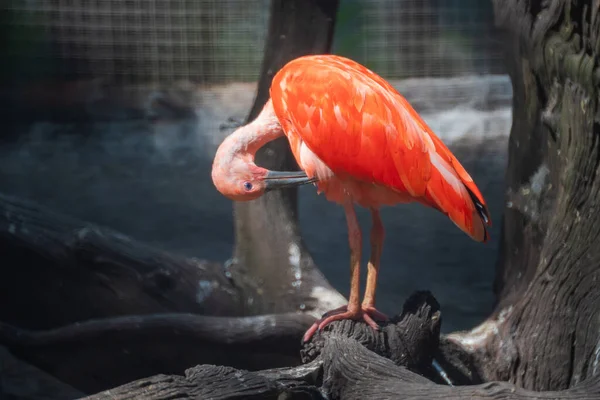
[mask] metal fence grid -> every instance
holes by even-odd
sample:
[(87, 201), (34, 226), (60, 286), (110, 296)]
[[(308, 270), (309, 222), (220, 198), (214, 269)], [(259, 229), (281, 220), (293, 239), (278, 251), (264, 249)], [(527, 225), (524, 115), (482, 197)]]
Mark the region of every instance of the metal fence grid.
[(482, 0), (369, 0), (361, 3), (366, 6), (361, 10), (362, 41), (358, 58), (387, 78), (393, 78), (455, 76), (469, 74), (503, 73), (499, 41), (494, 35), (492, 6), (490, 1)]
[(46, 75), (83, 78), (109, 78), (114, 81), (131, 83), (188, 80), (201, 83), (209, 82), (214, 83), (254, 79), (262, 61), (263, 48), (267, 32), (269, 0), (4, 0), (9, 2), (9, 18), (3, 18), (10, 25), (11, 55), (19, 64), (40, 63), (46, 68)]
[[(183, 80), (207, 84), (257, 80), (263, 54), (268, 24), (269, 0), (5, 0), (0, 9), (0, 37), (5, 38), (3, 53), (6, 61), (0, 67), (4, 83), (38, 77), (91, 79), (102, 78), (121, 83), (160, 83)], [(388, 78), (503, 73), (498, 41), (493, 37), (491, 5), (487, 0), (341, 0), (333, 52), (353, 57)]]

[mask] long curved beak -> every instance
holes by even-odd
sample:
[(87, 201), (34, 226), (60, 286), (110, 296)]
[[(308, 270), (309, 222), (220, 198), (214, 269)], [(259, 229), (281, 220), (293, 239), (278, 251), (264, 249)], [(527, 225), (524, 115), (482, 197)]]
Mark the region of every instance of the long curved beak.
[(295, 187), (316, 182), (318, 178), (309, 178), (304, 171), (269, 171), (264, 179), (266, 186), (265, 192), (267, 191), (285, 188)]

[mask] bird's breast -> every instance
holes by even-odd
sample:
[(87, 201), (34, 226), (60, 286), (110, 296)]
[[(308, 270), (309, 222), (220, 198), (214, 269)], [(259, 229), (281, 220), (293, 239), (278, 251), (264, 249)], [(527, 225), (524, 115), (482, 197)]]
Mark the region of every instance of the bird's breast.
[(340, 204), (342, 204), (349, 200), (366, 208), (403, 203), (414, 201), (412, 197), (389, 188), (366, 181), (357, 179), (347, 175), (336, 173), (327, 165), (301, 140), (300, 136), (291, 132), (286, 132), (292, 152), (300, 168), (305, 171), (308, 176), (319, 178), (316, 184), (318, 193), (323, 193), (328, 200)]

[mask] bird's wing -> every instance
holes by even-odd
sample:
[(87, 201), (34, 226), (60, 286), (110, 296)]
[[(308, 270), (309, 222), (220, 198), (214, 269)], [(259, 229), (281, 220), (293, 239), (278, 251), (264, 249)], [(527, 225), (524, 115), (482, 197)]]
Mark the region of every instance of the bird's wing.
[(361, 65), (345, 58), (327, 55), (301, 57), (287, 64), (275, 75), (271, 88), (271, 97), (275, 112), (284, 130), (293, 129), (311, 151), (321, 159), (336, 175), (347, 176), (388, 187), (399, 192), (411, 195), (416, 200), (442, 211), (459, 227), (476, 240), (483, 241), (487, 239), (486, 227), (491, 224), (485, 200), (469, 175), (440, 139), (436, 136), (404, 98), (385, 80)]

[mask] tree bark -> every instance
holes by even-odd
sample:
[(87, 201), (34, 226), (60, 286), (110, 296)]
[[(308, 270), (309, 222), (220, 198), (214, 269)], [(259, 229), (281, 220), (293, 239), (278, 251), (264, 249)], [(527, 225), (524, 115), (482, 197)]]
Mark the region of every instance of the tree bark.
[(159, 373), (180, 374), (192, 365), (203, 364), (224, 365), (241, 369), (253, 370), (300, 365), (301, 336), (314, 320), (310, 316), (296, 313), (267, 315), (248, 317), (216, 317), (177, 313), (117, 317), (92, 320), (44, 331), (31, 331), (0, 323), (0, 344), (8, 348), (14, 356), (51, 374), (58, 379), (69, 384), (84, 393), (93, 393)]
[(232, 316), (242, 314), (241, 301), (243, 294), (226, 275), (221, 265), (206, 261), (171, 255), (131, 239), (112, 230), (84, 223), (50, 211), (31, 203), (0, 194), (0, 304), (10, 304), (10, 307), (0, 307), (0, 321), (24, 328), (47, 329), (92, 319), (123, 315), (178, 312), (187, 312), (208, 315)]
[(203, 365), (187, 370), (184, 376), (170, 376), (160, 375), (130, 383), (86, 398), (92, 400), (141, 398), (154, 400), (175, 398), (248, 399), (342, 399), (346, 400), (375, 399), (467, 399), (480, 400), (507, 399), (565, 400), (574, 399), (596, 400), (600, 394), (600, 384), (592, 381), (562, 392), (533, 392), (519, 388), (509, 383), (497, 382), (469, 386), (451, 387), (433, 383), (430, 365), (439, 339), (440, 318), (439, 305), (428, 292), (417, 292), (407, 300), (402, 313), (377, 333), (364, 324), (351, 321), (334, 322), (307, 344), (303, 350), (306, 364), (296, 367), (253, 372), (212, 365)]
[[(438, 302), (427, 292), (418, 292), (407, 301), (401, 314), (396, 317), (379, 332), (375, 332), (365, 324), (348, 321), (333, 323), (304, 347), (303, 354), (305, 365), (294, 368), (253, 372), (208, 365), (199, 366), (186, 371), (186, 376), (169, 377), (158, 376), (132, 383), (89, 397), (89, 399), (109, 399), (140, 398), (161, 399), (179, 397), (222, 399), (245, 398), (275, 399), (282, 398), (320, 398), (330, 394), (335, 398), (339, 398), (345, 378), (332, 375), (343, 374), (348, 366), (366, 374), (368, 380), (389, 366), (403, 365), (412, 370), (429, 372), (433, 351), (437, 346), (441, 321)], [(413, 374), (411, 381), (428, 382), (426, 378)], [(355, 398), (380, 398), (363, 391), (368, 396)], [(379, 357), (373, 351), (385, 355), (391, 359)]]
[(513, 84), (513, 124), (509, 146), (509, 162), (506, 174), (507, 194), (501, 252), (495, 286), (498, 302), (494, 313), (486, 323), (468, 334), (450, 335), (450, 339), (462, 344), (480, 361), (482, 379), (507, 381), (528, 389), (543, 391), (567, 389), (583, 381), (598, 381), (600, 350), (600, 271), (597, 266), (600, 261), (600, 227), (597, 206), (600, 184), (597, 173), (600, 159), (599, 91), (600, 73), (598, 67), (600, 20), (598, 2), (568, 0), (544, 1), (495, 0), (495, 18), (504, 35), (507, 64)]
[[(346, 301), (326, 280), (315, 265), (301, 238), (297, 222), (297, 189), (287, 189), (283, 191), (271, 192), (254, 201), (234, 204), (236, 245), (230, 271), (234, 277), (241, 275), (236, 281), (248, 293), (252, 293), (245, 303), (248, 313), (306, 311), (317, 317), (330, 309), (343, 305)], [(257, 95), (247, 120), (254, 120), (269, 97), (269, 89), (273, 75), (286, 63), (297, 57), (308, 54), (327, 53), (330, 49), (339, 0), (273, 0), (271, 4), (269, 32)], [(267, 168), (277, 170), (296, 170), (298, 167), (292, 155), (286, 138), (280, 138), (263, 147), (257, 154), (256, 163)], [(330, 298), (329, 303), (322, 303), (317, 299)]]

